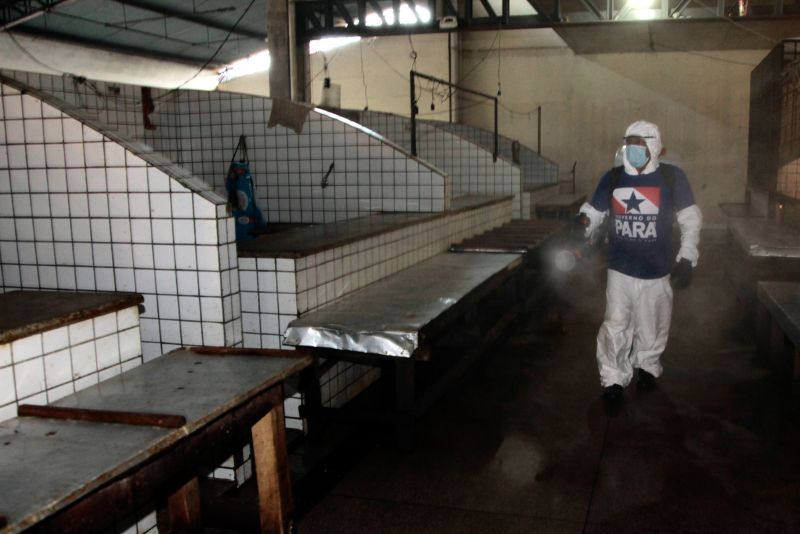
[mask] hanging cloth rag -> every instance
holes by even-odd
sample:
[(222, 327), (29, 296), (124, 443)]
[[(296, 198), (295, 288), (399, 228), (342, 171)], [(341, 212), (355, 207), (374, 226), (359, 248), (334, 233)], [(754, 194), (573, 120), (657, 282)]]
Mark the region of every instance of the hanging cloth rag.
[(235, 221), (236, 241), (253, 239), (255, 230), (265, 227), (266, 223), (262, 211), (255, 205), (255, 196), (253, 180), (250, 171), (249, 161), (245, 136), (241, 134), (230, 164), (225, 182), (228, 198), (228, 208)]

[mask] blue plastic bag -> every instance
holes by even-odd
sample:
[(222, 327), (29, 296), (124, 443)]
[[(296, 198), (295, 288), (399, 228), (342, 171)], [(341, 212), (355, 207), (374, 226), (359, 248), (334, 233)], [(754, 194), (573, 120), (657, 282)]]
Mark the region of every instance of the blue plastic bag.
[(255, 238), (254, 231), (264, 227), (266, 223), (262, 211), (256, 206), (254, 186), (247, 159), (246, 144), (242, 135), (234, 155), (234, 160), (238, 151), (243, 150), (243, 159), (231, 162), (225, 182), (231, 213), (235, 220), (236, 240), (241, 241)]

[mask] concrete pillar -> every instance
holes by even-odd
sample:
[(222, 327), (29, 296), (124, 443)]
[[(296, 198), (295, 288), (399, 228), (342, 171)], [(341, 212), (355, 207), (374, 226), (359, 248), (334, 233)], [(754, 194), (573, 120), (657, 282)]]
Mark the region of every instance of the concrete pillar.
[(295, 53), (294, 4), (288, 0), (267, 0), (267, 24), (268, 46), (271, 62), (269, 75), (270, 97), (276, 99), (291, 100), (293, 96), (294, 62)]
[(311, 88), (309, 83), (310, 77), (310, 66), (309, 47), (308, 43), (301, 43), (296, 48), (296, 60), (294, 91), (294, 100), (311, 103)]

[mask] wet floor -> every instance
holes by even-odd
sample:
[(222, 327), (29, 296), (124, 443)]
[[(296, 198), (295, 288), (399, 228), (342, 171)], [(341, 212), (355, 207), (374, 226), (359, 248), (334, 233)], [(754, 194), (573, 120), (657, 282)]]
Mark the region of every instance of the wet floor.
[(626, 402), (620, 414), (609, 419), (602, 408), (594, 358), (595, 337), (603, 312), (603, 289), (588, 268), (573, 277), (564, 293), (565, 333), (542, 330), (540, 318), (518, 328), (439, 402), (419, 424), (415, 451), (403, 453), (386, 444), (376, 444), (299, 522), (299, 533), (452, 533), (748, 532), (800, 532), (800, 418), (796, 404), (775, 385), (764, 362), (757, 356), (752, 338), (736, 326), (738, 309), (731, 289), (715, 261), (707, 261), (688, 290), (676, 294), (671, 339), (662, 361), (666, 370), (655, 391), (639, 395), (633, 385), (626, 389)]

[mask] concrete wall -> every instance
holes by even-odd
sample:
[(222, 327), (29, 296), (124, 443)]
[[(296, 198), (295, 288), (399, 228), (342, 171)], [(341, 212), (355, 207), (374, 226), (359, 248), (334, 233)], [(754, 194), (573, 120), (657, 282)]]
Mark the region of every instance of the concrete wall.
[[(447, 34), (413, 35), (410, 42), (408, 36), (372, 38), (359, 41), (325, 53), (329, 66), (329, 75), (333, 83), (342, 85), (341, 104), (344, 109), (362, 109), (369, 104), (369, 109), (406, 115), (410, 114), (409, 91), (409, 75), (413, 62), (411, 57), (412, 47), (417, 53), (416, 70), (447, 80)], [(218, 90), (265, 96), (269, 96), (268, 73), (260, 73), (220, 84)], [(311, 102), (319, 104), (324, 78), (324, 60), (322, 52), (310, 55)], [(447, 118), (447, 106), (437, 101), (437, 113), (430, 114), (430, 93), (420, 104), (425, 118)]]
[[(568, 170), (577, 159), (578, 189), (590, 194), (603, 171), (610, 167), (627, 124), (643, 117), (660, 125), (668, 152), (666, 159), (683, 167), (689, 176), (698, 203), (711, 224), (725, 222), (717, 203), (744, 200), (747, 164), (747, 144), (750, 72), (767, 51), (718, 51), (695, 53), (606, 54), (577, 56), (566, 46), (531, 48), (536, 33), (550, 30), (503, 32), (500, 41), (500, 79), (502, 90), (500, 120), (501, 133), (530, 146), (536, 146), (536, 107), (543, 106), (542, 153)], [(464, 34), (461, 70), (474, 70), (466, 84), (478, 90), (490, 92), (497, 90), (498, 68), (496, 50), (486, 54), (494, 36), (490, 32)], [(477, 107), (464, 110), (464, 122), (487, 128), (492, 124), (492, 114)]]
[[(643, 117), (660, 124), (668, 152), (667, 159), (685, 168), (709, 224), (721, 224), (724, 220), (717, 203), (743, 201), (745, 192), (750, 71), (766, 55), (766, 50), (746, 51), (664, 52), (620, 54), (575, 55), (551, 29), (500, 32), (466, 32), (461, 35), (461, 59), (453, 71), (461, 71), (464, 85), (494, 95), (501, 88), (500, 133), (533, 148), (537, 145), (537, 106), (542, 105), (542, 154), (567, 171), (577, 159), (578, 192), (591, 193), (601, 173), (611, 165), (627, 124)], [(342, 85), (342, 107), (359, 109), (365, 106), (361, 69), (361, 50), (363, 54), (370, 109), (408, 115), (409, 43), (404, 36), (363, 41), (328, 53), (331, 80)], [(414, 36), (414, 48), (418, 51), (417, 69), (444, 78), (447, 74), (446, 35)], [(461, 98), (457, 106), (465, 123), (489, 129), (492, 125), (491, 106), (476, 105), (471, 99)], [(320, 100), (322, 57), (317, 54), (311, 58), (312, 92), (315, 101)], [(436, 115), (429, 116), (430, 93), (418, 102), (424, 118), (446, 118), (446, 103), (436, 101)]]

